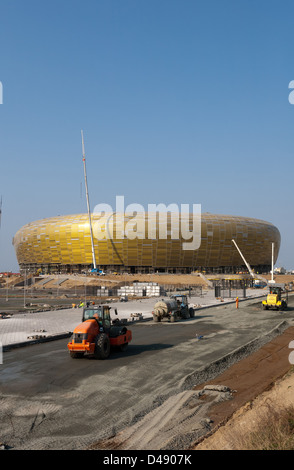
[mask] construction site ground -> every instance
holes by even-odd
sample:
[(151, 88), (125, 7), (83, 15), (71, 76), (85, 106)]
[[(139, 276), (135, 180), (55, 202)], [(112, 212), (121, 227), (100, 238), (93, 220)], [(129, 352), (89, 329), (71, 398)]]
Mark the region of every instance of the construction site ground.
[[(276, 408), (290, 405), (294, 406), (294, 369), (289, 362), (289, 343), (294, 339), (294, 325), (248, 357), (236, 363), (212, 380), (204, 382), (193, 388), (199, 395), (192, 391), (184, 393), (180, 396), (174, 396), (157, 410), (132, 427), (126, 429), (113, 438), (98, 442), (90, 447), (94, 449), (138, 449), (144, 439), (154, 443), (162, 440), (162, 434), (166, 437), (162, 423), (166, 420), (169, 424), (173, 418), (173, 425), (180, 430), (186, 420), (190, 420), (190, 431), (191, 435), (206, 426), (207, 430), (201, 437), (186, 447), (190, 450), (239, 450), (246, 436), (255, 430), (257, 426), (271, 407)], [(181, 441), (180, 432), (174, 439), (173, 445), (175, 449), (182, 446), (176, 443)]]
[[(7, 302), (4, 295), (0, 300), (0, 341), (5, 350), (11, 349), (13, 346), (22, 345), (35, 342), (34, 337), (40, 337), (39, 341), (49, 339), (63, 337), (70, 334), (81, 320), (82, 314), (82, 308), (77, 307), (79, 302), (76, 303), (76, 307), (72, 308), (71, 304), (67, 298), (60, 299), (56, 295), (49, 298), (45, 297), (36, 301), (36, 298), (27, 296), (28, 306), (24, 309), (22, 297), (12, 298)], [(109, 303), (112, 314), (112, 318), (117, 318), (131, 325), (132, 321), (138, 320), (138, 317), (132, 315), (139, 315), (143, 321), (152, 319), (152, 311), (159, 298), (155, 297), (150, 298), (132, 299), (126, 302), (121, 302), (117, 299), (112, 299)], [(189, 305), (195, 307), (196, 311), (205, 309), (214, 306), (236, 303), (234, 297), (224, 299), (215, 297), (213, 289), (203, 291), (202, 295), (188, 297)], [(246, 293), (246, 299), (255, 298), (260, 298), (264, 292), (256, 289), (248, 289)], [(91, 302), (94, 298), (95, 303), (98, 304), (103, 300), (104, 304), (107, 300), (95, 297), (91, 297)], [(45, 307), (39, 311), (34, 309), (35, 304)], [(60, 304), (60, 309), (53, 308), (55, 304)], [(86, 302), (85, 298), (81, 297), (82, 302)], [(116, 309), (117, 315), (114, 314)]]
[[(3, 277), (0, 281), (3, 287), (16, 285), (23, 281), (33, 278), (36, 278), (36, 286), (40, 286), (45, 289), (52, 288), (57, 286), (56, 281), (60, 281), (62, 287), (69, 289), (80, 286), (84, 288), (85, 284), (99, 286), (103, 285), (109, 287), (119, 284), (121, 285), (136, 282), (151, 282), (163, 285), (181, 285), (202, 286), (204, 287), (208, 285), (208, 278), (201, 273), (189, 274), (158, 274), (108, 274), (104, 276), (98, 276), (94, 274), (83, 275), (81, 274), (69, 274), (36, 275), (26, 275), (19, 276)], [(50, 280), (42, 287), (42, 279)]]

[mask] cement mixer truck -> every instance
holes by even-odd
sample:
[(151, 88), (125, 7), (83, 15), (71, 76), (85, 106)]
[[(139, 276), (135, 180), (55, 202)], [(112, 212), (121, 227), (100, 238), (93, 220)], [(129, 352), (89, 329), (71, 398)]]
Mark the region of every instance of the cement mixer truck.
[(159, 301), (155, 304), (154, 309), (152, 313), (154, 322), (159, 322), (163, 320), (169, 320), (170, 322), (174, 322), (180, 319), (186, 319), (194, 317), (194, 308), (192, 307), (189, 308), (188, 304), (187, 295), (174, 295), (168, 300), (163, 300)]

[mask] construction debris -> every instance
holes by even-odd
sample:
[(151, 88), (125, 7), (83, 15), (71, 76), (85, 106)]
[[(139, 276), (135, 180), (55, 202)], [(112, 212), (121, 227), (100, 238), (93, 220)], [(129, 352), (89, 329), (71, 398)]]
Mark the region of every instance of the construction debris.
[(130, 316), (133, 320), (142, 320), (143, 318), (143, 314), (141, 313), (131, 313)]
[(3, 311), (1, 314), (0, 312), (0, 319), (5, 319), (13, 317), (12, 316), (12, 315), (4, 313)]
[(0, 443), (0, 450), (7, 450), (11, 448), (10, 446), (5, 443), (1, 442)]

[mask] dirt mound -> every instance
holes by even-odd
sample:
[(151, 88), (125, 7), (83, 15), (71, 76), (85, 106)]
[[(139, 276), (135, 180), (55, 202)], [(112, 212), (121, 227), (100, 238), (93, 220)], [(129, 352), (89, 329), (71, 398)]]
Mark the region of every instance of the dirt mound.
[[(135, 275), (127, 274), (109, 274), (104, 276), (86, 275), (88, 276), (76, 275), (69, 275), (60, 286), (63, 289), (82, 288), (85, 286), (93, 286), (116, 287), (133, 284), (135, 282), (141, 282), (156, 283), (160, 285), (180, 287), (196, 286), (207, 288), (208, 283), (205, 278), (199, 275), (187, 274), (133, 274)], [(57, 279), (52, 277), (52, 280), (42, 285), (42, 280), (39, 280), (39, 285), (45, 289), (49, 288), (52, 289), (57, 287), (56, 283)], [(38, 287), (37, 282), (35, 287)]]
[[(267, 344), (250, 356), (235, 364), (214, 380), (208, 383), (213, 384), (220, 381), (236, 391), (234, 395), (234, 399), (220, 405), (212, 406), (209, 411), (209, 415), (214, 424), (211, 433), (212, 435), (193, 447), (197, 450), (210, 449), (223, 449), (234, 448), (232, 444), (225, 443), (228, 435), (228, 429), (231, 432), (235, 424), (239, 426), (242, 421), (243, 433), (247, 431), (253, 423), (251, 413), (248, 412), (253, 406), (257, 407), (266, 397), (277, 398), (277, 392), (279, 401), (283, 400), (285, 402), (287, 397), (288, 402), (294, 404), (294, 397), (293, 393), (294, 383), (294, 377), (293, 368), (289, 362), (289, 344), (294, 338), (294, 327), (290, 327), (282, 334)], [(283, 394), (287, 389), (287, 395)]]
[(285, 376), (275, 382), (269, 390), (264, 392), (254, 399), (248, 402), (234, 413), (232, 417), (222, 426), (208, 437), (198, 444), (194, 449), (197, 450), (237, 450), (246, 449), (246, 438), (251, 432), (255, 432), (257, 425), (261, 423), (266, 415), (273, 407), (276, 412), (283, 409), (288, 406), (294, 406), (294, 397), (293, 393), (294, 385), (294, 371), (293, 367)]

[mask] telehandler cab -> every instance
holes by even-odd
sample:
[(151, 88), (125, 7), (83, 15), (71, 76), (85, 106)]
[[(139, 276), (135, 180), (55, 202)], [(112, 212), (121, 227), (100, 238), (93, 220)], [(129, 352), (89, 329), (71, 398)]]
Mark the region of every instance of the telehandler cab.
[(102, 306), (98, 306), (84, 307), (83, 312), (82, 323), (75, 328), (71, 340), (67, 345), (71, 358), (77, 358), (82, 357), (86, 354), (94, 355), (95, 358), (100, 359), (105, 359), (109, 356), (111, 347), (116, 347), (123, 351), (127, 348), (128, 344), (132, 338), (132, 332), (122, 325), (119, 325), (117, 321), (113, 326), (110, 315), (110, 306)]

